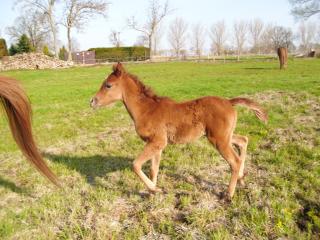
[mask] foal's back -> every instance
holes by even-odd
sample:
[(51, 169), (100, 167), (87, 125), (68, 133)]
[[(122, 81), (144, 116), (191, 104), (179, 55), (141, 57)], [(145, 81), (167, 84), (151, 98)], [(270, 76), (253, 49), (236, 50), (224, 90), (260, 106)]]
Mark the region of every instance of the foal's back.
[(159, 102), (157, 109), (155, 112), (155, 119), (158, 119), (156, 125), (163, 125), (166, 130), (169, 143), (186, 143), (194, 140), (208, 133), (217, 135), (218, 134), (226, 134), (223, 132), (231, 130), (235, 124), (236, 118), (236, 112), (233, 108), (229, 100), (218, 97), (209, 96), (189, 101), (178, 103), (168, 100), (164, 100)]

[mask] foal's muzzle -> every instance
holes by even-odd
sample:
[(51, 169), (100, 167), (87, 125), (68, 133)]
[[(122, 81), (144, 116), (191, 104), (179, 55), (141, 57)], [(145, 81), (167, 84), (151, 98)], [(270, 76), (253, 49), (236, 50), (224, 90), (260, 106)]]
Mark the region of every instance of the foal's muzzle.
[(96, 108), (97, 106), (97, 99), (98, 98), (94, 97), (93, 98), (92, 97), (90, 101), (90, 105), (92, 108)]

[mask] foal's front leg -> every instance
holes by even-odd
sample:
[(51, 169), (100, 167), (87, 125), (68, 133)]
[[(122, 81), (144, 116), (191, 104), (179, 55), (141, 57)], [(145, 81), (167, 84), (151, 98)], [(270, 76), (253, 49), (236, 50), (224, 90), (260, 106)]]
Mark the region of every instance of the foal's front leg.
[(141, 169), (143, 164), (154, 157), (154, 158), (159, 160), (160, 163), (159, 152), (164, 148), (165, 144), (165, 142), (160, 141), (162, 142), (150, 142), (145, 146), (143, 151), (133, 163), (133, 169), (134, 171), (144, 183), (150, 191), (155, 192), (159, 191), (161, 190), (156, 187), (156, 181), (154, 181), (154, 177), (156, 177), (158, 171), (155, 171), (156, 174), (152, 177), (153, 181), (150, 180)]

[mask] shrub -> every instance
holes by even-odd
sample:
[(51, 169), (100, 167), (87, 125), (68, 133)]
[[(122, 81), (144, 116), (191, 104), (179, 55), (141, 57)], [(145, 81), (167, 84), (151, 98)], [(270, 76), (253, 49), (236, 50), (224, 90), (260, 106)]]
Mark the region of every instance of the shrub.
[(132, 61), (143, 60), (149, 58), (149, 48), (141, 47), (114, 47), (110, 48), (91, 48), (87, 51), (95, 51), (96, 60), (97, 59), (109, 61), (123, 61), (134, 60)]
[(43, 48), (43, 54), (47, 55), (48, 56), (53, 57), (54, 56), (50, 51), (47, 45), (44, 45)]
[(5, 39), (1, 38), (0, 39), (0, 58), (2, 58), (4, 56), (8, 56), (8, 51)]

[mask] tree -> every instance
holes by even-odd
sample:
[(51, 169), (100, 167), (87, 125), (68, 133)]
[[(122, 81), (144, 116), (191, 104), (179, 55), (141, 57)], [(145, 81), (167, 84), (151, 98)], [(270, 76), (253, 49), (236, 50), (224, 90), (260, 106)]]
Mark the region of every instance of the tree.
[(271, 41), (274, 48), (276, 50), (281, 47), (288, 48), (292, 45), (293, 35), (291, 29), (280, 26), (276, 26), (271, 29)]
[(68, 51), (66, 49), (64, 45), (61, 49), (60, 47), (59, 54), (59, 59), (64, 60), (66, 60), (68, 55)]
[(160, 23), (170, 12), (168, 1), (165, 2), (165, 4), (161, 5), (158, 0), (150, 0), (150, 3), (148, 11), (148, 17), (145, 24), (143, 26), (139, 26), (134, 17), (133, 16), (127, 20), (127, 23), (128, 27), (132, 29), (142, 33), (146, 37), (150, 51), (149, 56), (151, 59), (154, 48), (153, 50), (153, 38)]
[(68, 48), (68, 61), (72, 60), (72, 54), (71, 56), (72, 51), (71, 30), (74, 28), (78, 30), (78, 31), (83, 29), (90, 19), (96, 15), (101, 15), (106, 18), (106, 12), (108, 4), (107, 0), (65, 0), (64, 11), (63, 18), (61, 22), (63, 26), (65, 26), (67, 30)]
[(18, 53), (18, 50), (16, 45), (12, 44), (9, 49), (9, 55), (12, 56)]
[(112, 45), (116, 47), (120, 47), (121, 43), (120, 38), (120, 32), (118, 32), (115, 30), (111, 30), (111, 32), (109, 36), (109, 40)]
[(219, 57), (224, 51), (224, 49), (227, 38), (227, 34), (225, 22), (222, 20), (223, 21), (219, 21), (213, 24), (210, 30), (210, 36), (212, 43), (212, 51), (218, 55)]
[(305, 21), (302, 21), (299, 26), (298, 29), (298, 36), (300, 44), (300, 48), (303, 52), (307, 53), (312, 47), (312, 42), (315, 38), (316, 32), (316, 26), (315, 24), (310, 22), (306, 23)]
[(168, 34), (168, 38), (170, 45), (172, 48), (174, 52), (176, 57), (180, 57), (181, 51), (185, 46), (187, 30), (188, 26), (186, 22), (181, 18), (176, 18), (170, 25)]
[(291, 2), (292, 8), (291, 12), (295, 17), (299, 18), (303, 18), (306, 19), (314, 15), (320, 14), (320, 1), (318, 0), (289, 0), (290, 4)]
[(22, 34), (26, 34), (30, 40), (32, 47), (36, 50), (41, 50), (42, 47), (48, 39), (50, 33), (50, 29), (44, 18), (45, 16), (37, 11), (29, 11), (27, 12), (23, 12), (19, 17), (15, 19), (14, 25), (6, 28), (6, 33), (10, 36), (12, 40), (17, 41)]
[(243, 50), (244, 44), (246, 40), (247, 30), (247, 24), (245, 21), (241, 20), (242, 21), (235, 22), (233, 28), (234, 26), (234, 36), (236, 45), (237, 53), (237, 57), (238, 61), (240, 60), (240, 56)]
[(17, 44), (17, 53), (28, 53), (32, 51), (32, 46), (29, 39), (26, 34), (23, 34), (19, 39), (18, 43)]
[(5, 39), (1, 38), (0, 39), (0, 58), (2, 58), (4, 56), (8, 56), (9, 52), (8, 54), (8, 51)]
[(57, 1), (58, 0), (16, 0), (16, 3), (22, 5), (22, 8), (27, 9), (26, 11), (28, 12), (37, 11), (41, 14), (44, 15), (44, 19), (48, 24), (53, 37), (54, 53), (55, 57), (58, 58), (58, 51), (57, 40), (58, 42), (57, 35), (57, 28), (54, 11), (54, 7)]
[(263, 32), (264, 25), (262, 21), (259, 19), (255, 19), (249, 23), (249, 28), (248, 26), (250, 37), (251, 37), (252, 45), (252, 51), (255, 53), (260, 53), (261, 36)]
[(192, 48), (196, 56), (198, 56), (199, 60), (201, 57), (202, 53), (205, 42), (205, 31), (204, 27), (200, 24), (197, 24), (193, 27), (192, 32)]

